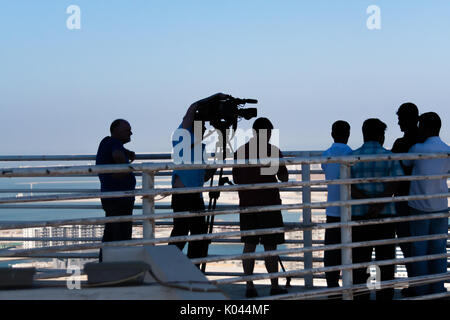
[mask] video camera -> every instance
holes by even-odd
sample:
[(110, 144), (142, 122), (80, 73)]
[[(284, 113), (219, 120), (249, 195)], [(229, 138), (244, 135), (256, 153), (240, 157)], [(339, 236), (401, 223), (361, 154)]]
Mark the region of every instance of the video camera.
[(208, 121), (215, 128), (221, 130), (231, 127), (236, 130), (237, 124), (237, 119), (242, 118), (249, 120), (257, 116), (257, 108), (242, 108), (246, 104), (255, 104), (259, 102), (254, 99), (240, 99), (229, 96), (229, 97), (211, 102), (204, 106), (203, 106), (196, 111), (195, 120)]

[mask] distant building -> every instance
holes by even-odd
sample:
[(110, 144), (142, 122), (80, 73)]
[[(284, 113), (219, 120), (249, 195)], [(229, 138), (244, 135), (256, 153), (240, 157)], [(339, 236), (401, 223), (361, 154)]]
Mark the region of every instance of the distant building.
[[(24, 241), (24, 248), (27, 249), (43, 247), (68, 245), (84, 243), (85, 241), (78, 240), (81, 238), (86, 238), (90, 240), (96, 238), (100, 240), (103, 235), (103, 226), (83, 225), (75, 225), (73, 226), (47, 227), (31, 228), (23, 229), (23, 237), (28, 238), (43, 238), (43, 240), (37, 241)], [(65, 241), (53, 240), (53, 238), (75, 238), (75, 241)], [(50, 240), (45, 240), (46, 237)]]

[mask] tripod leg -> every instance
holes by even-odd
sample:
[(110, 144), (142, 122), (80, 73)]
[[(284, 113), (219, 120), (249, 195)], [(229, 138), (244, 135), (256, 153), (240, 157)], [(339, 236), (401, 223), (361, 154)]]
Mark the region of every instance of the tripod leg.
[[(213, 200), (211, 197), (209, 198), (208, 211), (210, 211), (211, 210), (213, 202)], [(201, 271), (204, 273), (206, 269), (206, 263), (203, 263), (201, 266)], [(212, 217), (211, 216), (207, 216), (206, 222), (206, 226), (208, 226)], [(210, 187), (212, 187), (213, 186), (214, 176), (211, 178)], [(206, 255), (207, 257), (208, 249), (208, 248), (206, 248)], [(207, 231), (209, 234), (208, 230)], [(214, 206), (215, 208), (215, 205)]]
[[(281, 267), (284, 273), (285, 271), (286, 273), (286, 270), (284, 266), (280, 257), (279, 255), (278, 258), (278, 259)], [(286, 277), (286, 287), (289, 287), (287, 288), (291, 287), (290, 283), (291, 281), (291, 277)]]
[[(210, 216), (208, 216), (207, 221), (208, 230), (208, 234), (211, 234), (213, 232), (214, 218), (216, 216), (212, 215)], [(216, 209), (217, 202), (217, 198), (214, 198), (214, 200), (210, 197), (210, 205), (208, 210), (210, 211)], [(220, 169), (219, 182), (219, 186), (221, 185), (220, 182), (223, 175), (223, 168)], [(206, 268), (206, 263), (203, 263), (201, 267), (202, 272), (205, 272)], [(213, 200), (212, 205), (211, 207), (211, 201)], [(207, 255), (208, 249), (208, 248), (207, 248), (206, 253)], [(212, 180), (211, 182), (211, 187), (212, 185)]]

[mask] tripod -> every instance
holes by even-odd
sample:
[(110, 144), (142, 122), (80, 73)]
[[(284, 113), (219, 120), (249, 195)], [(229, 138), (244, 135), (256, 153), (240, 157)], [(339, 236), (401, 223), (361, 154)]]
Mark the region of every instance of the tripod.
[[(215, 155), (215, 159), (217, 159), (221, 156), (224, 161), (226, 158), (226, 151), (227, 143), (230, 147), (230, 151), (232, 152), (231, 144), (229, 140), (232, 136), (229, 139), (226, 133), (227, 126), (223, 125), (216, 129), (222, 137), (222, 144), (219, 140), (216, 145)], [(220, 191), (210, 191), (209, 194), (209, 200), (208, 211), (214, 210), (216, 209), (217, 201), (220, 196)], [(207, 227), (207, 233), (211, 235), (213, 232), (215, 214), (207, 217), (206, 223)], [(228, 177), (223, 177), (223, 166), (220, 170), (219, 177), (218, 186), (222, 186), (226, 184), (233, 185), (233, 184)], [(201, 267), (202, 272), (205, 272), (206, 268), (206, 263), (203, 263)], [(212, 187), (214, 182), (214, 177), (215, 176), (211, 177), (210, 187)]]

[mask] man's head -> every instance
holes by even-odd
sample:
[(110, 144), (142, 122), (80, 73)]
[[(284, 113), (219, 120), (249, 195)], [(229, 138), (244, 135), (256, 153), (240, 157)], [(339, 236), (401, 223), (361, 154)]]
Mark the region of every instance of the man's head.
[(424, 139), (435, 136), (439, 136), (441, 127), (441, 120), (439, 116), (434, 112), (428, 112), (421, 115), (420, 114), (419, 121), (419, 130), (420, 136)]
[(365, 142), (373, 141), (378, 142), (382, 145), (384, 144), (385, 136), (385, 131), (387, 127), (385, 123), (384, 123), (380, 120), (376, 118), (372, 118), (364, 121), (362, 129), (364, 141)]
[(340, 143), (347, 144), (349, 136), (350, 136), (350, 126), (348, 122), (341, 120), (337, 120), (339, 121), (334, 122), (332, 126), (332, 130), (331, 135), (333, 138), (335, 143)]
[(252, 127), (257, 137), (259, 138), (260, 134), (264, 132), (263, 130), (266, 130), (267, 134), (267, 141), (268, 143), (271, 137), (271, 132), (273, 128), (273, 126), (269, 119), (268, 119), (264, 117), (259, 117), (261, 118), (256, 119), (253, 124), (253, 127)]
[(125, 120), (121, 119), (118, 119), (112, 122), (110, 127), (111, 137), (115, 138), (119, 140), (124, 144), (130, 142), (132, 133), (130, 124)]
[(398, 125), (399, 125), (402, 132), (406, 132), (413, 129), (416, 129), (419, 116), (418, 108), (415, 104), (408, 102), (409, 103), (405, 103), (400, 106), (397, 112), (398, 120)]

